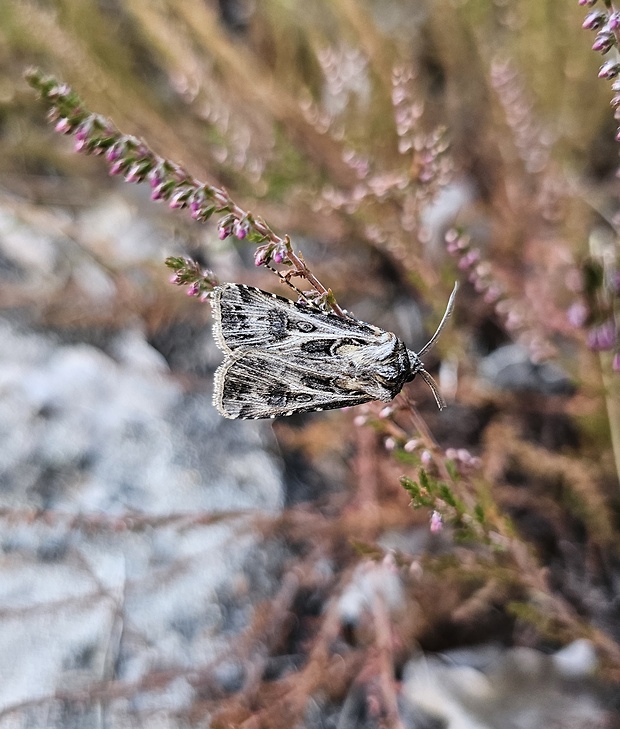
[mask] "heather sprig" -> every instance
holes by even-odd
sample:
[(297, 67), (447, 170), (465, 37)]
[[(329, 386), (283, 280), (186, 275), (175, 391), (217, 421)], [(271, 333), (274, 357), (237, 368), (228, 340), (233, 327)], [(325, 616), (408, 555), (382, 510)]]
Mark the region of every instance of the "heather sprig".
[[(332, 291), (323, 285), (309, 269), (302, 256), (294, 251), (289, 236), (278, 236), (262, 218), (242, 209), (232, 199), (226, 190), (196, 179), (179, 165), (157, 155), (141, 140), (133, 136), (122, 134), (108, 119), (88, 111), (80, 98), (68, 85), (59, 83), (54, 77), (44, 75), (35, 68), (26, 73), (27, 80), (49, 107), (48, 117), (59, 133), (76, 136), (75, 150), (80, 152), (105, 156), (111, 175), (122, 175), (127, 182), (150, 182), (152, 200), (165, 202), (173, 209), (187, 209), (194, 220), (204, 223), (214, 216), (218, 218), (217, 229), (220, 240), (234, 235), (238, 240), (245, 240), (258, 246), (254, 258), (256, 266), (275, 264), (289, 267), (284, 278), (299, 277), (306, 280), (314, 289), (309, 295), (316, 305), (344, 317), (345, 313), (337, 303)], [(193, 295), (202, 296), (204, 283), (193, 290)], [(189, 275), (196, 263), (184, 269)], [(175, 283), (186, 283), (175, 279)]]
[(174, 275), (170, 279), (171, 283), (181, 286), (188, 286), (187, 296), (196, 297), (203, 301), (207, 299), (215, 287), (219, 285), (219, 281), (214, 272), (209, 269), (202, 269), (193, 259), (178, 257), (170, 257), (165, 260), (165, 265), (174, 271)]
[(461, 541), (472, 540), (479, 542), (489, 542), (489, 527), (484, 509), (480, 503), (476, 501), (470, 509), (461, 499), (456, 496), (453, 486), (444, 480), (440, 480), (423, 468), (419, 468), (418, 481), (404, 476), (399, 481), (411, 498), (411, 505), (413, 509), (424, 508), (431, 509), (430, 524), (431, 532), (440, 532), (446, 523), (455, 529), (455, 538)]
[[(591, 11), (587, 14), (583, 22), (582, 27), (587, 30), (596, 31), (596, 35), (591, 49), (604, 55), (613, 50), (613, 57), (605, 61), (601, 66), (598, 74), (599, 78), (612, 81), (611, 87), (614, 93), (610, 103), (613, 109), (616, 120), (620, 120), (620, 56), (617, 49), (620, 44), (620, 12), (610, 0), (603, 0), (602, 5)], [(592, 7), (596, 4), (596, 0), (579, 0), (580, 5)], [(617, 132), (616, 139), (620, 142), (620, 126)]]
[[(607, 246), (600, 256), (591, 239), (591, 255), (583, 264), (584, 293), (583, 316), (584, 322), (588, 325), (587, 342), (590, 349), (597, 352), (613, 351), (612, 370), (620, 373), (620, 261), (617, 250), (617, 240), (614, 246)], [(599, 78), (611, 80), (611, 88), (614, 93), (610, 101), (616, 121), (620, 121), (620, 12), (611, 0), (603, 0), (602, 5), (588, 13), (582, 25), (583, 29), (597, 31), (592, 49), (604, 55), (613, 50), (614, 57), (604, 62), (599, 70)], [(596, 0), (579, 0), (579, 4), (592, 7), (596, 4)], [(616, 140), (620, 142), (620, 125), (616, 134)]]

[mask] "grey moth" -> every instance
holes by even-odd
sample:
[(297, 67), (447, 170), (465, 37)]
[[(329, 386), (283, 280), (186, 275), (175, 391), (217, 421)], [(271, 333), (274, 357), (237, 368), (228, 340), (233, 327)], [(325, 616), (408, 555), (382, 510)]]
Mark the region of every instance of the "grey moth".
[(242, 284), (228, 283), (214, 288), (211, 299), (216, 343), (225, 354), (225, 359), (215, 373), (213, 402), (218, 411), (227, 418), (269, 418), (356, 405), (375, 400), (389, 402), (398, 394), (404, 385), (419, 374), (431, 388), (440, 409), (445, 406), (436, 384), (424, 368), (420, 356), (434, 344), (452, 310), (457, 287), (453, 290), (444, 315), (433, 337), (418, 353), (412, 351), (394, 334), (353, 318), (345, 318)]

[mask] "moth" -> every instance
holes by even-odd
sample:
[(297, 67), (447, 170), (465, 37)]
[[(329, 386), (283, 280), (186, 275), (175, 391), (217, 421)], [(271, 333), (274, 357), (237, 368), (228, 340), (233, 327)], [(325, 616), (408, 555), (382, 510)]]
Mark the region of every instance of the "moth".
[(306, 412), (340, 408), (378, 400), (389, 403), (417, 374), (431, 387), (439, 409), (446, 406), (434, 380), (425, 369), (420, 357), (433, 346), (452, 311), (457, 288), (455, 284), (442, 320), (428, 343), (417, 353), (408, 349), (396, 335), (351, 317), (346, 319), (243, 284), (227, 283), (215, 288), (211, 297), (215, 341), (226, 357), (215, 373), (213, 402), (218, 411), (226, 418), (272, 418)]

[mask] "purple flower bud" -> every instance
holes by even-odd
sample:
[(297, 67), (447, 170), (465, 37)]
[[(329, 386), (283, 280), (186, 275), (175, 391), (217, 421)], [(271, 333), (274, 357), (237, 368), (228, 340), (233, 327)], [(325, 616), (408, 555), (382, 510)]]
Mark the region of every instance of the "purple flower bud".
[(495, 303), (501, 296), (501, 289), (495, 285), (491, 285), (483, 296), (485, 303), (490, 304)]
[(119, 159), (110, 166), (109, 170), (109, 174), (113, 176), (118, 175), (122, 173), (124, 169), (126, 164), (124, 160)]
[(63, 117), (56, 123), (55, 127), (55, 131), (59, 133), (66, 134), (71, 133), (72, 127), (68, 119)]
[(600, 28), (605, 24), (607, 20), (607, 16), (605, 11), (600, 10), (590, 12), (587, 16), (586, 16), (582, 25), (582, 28), (588, 30), (596, 30)]
[(191, 297), (195, 296), (199, 293), (200, 289), (200, 286), (198, 282), (193, 282), (188, 288), (187, 292), (187, 296)]
[(88, 137), (89, 129), (88, 129), (86, 124), (82, 124), (78, 129), (76, 132), (75, 136), (78, 141), (82, 141), (86, 139)]
[(88, 151), (88, 144), (86, 140), (84, 139), (77, 139), (74, 146), (74, 151), (77, 152)]
[(180, 279), (180, 275), (178, 272), (176, 273), (170, 277), (169, 282), (172, 284), (178, 284), (182, 281)]
[(254, 257), (254, 262), (256, 267), (263, 265), (269, 261), (270, 255), (270, 246), (260, 246), (256, 251)]
[(569, 322), (573, 327), (578, 328), (582, 326), (585, 322), (588, 314), (588, 309), (583, 303), (578, 301), (572, 304), (567, 311), (567, 318)]
[(170, 198), (169, 207), (172, 209), (181, 209), (187, 206), (187, 199), (190, 192), (186, 189), (180, 189), (175, 192)]
[(246, 220), (242, 221), (236, 221), (233, 228), (235, 234), (238, 239), (243, 240), (247, 235), (249, 231), (249, 226)]
[(599, 69), (598, 77), (604, 79), (612, 79), (616, 77), (620, 72), (620, 63), (611, 60), (605, 62)]
[(443, 520), (441, 514), (435, 510), (431, 513), (430, 522), (430, 529), (431, 533), (438, 533), (442, 531), (443, 527)]
[(620, 295), (620, 270), (615, 270), (610, 274), (609, 278), (611, 291), (612, 291), (614, 295)]
[(218, 226), (218, 236), (220, 240), (223, 240), (230, 236), (232, 232), (232, 230), (231, 226), (220, 226), (222, 225)]
[(578, 0), (578, 5), (583, 6), (592, 7), (596, 2), (596, 0)]
[(612, 360), (612, 370), (615, 372), (620, 372), (620, 352), (615, 352), (615, 353)]
[(153, 188), (151, 194), (151, 200), (156, 201), (160, 200), (165, 198), (165, 187), (164, 183), (160, 183), (160, 184)]
[(615, 37), (612, 32), (604, 31), (599, 33), (596, 37), (594, 42), (592, 46), (592, 50), (606, 54), (611, 48), (615, 43)]
[(606, 351), (612, 349), (616, 340), (616, 334), (615, 327), (612, 321), (608, 319), (608, 321), (597, 327), (592, 328), (588, 333), (587, 342), (589, 348), (593, 351)]
[(121, 154), (120, 150), (118, 145), (115, 144), (108, 148), (106, 154), (106, 158), (108, 162), (112, 163), (116, 161), (120, 158)]
[(617, 30), (620, 26), (620, 12), (616, 11), (611, 13), (608, 19), (607, 23), (610, 30)]

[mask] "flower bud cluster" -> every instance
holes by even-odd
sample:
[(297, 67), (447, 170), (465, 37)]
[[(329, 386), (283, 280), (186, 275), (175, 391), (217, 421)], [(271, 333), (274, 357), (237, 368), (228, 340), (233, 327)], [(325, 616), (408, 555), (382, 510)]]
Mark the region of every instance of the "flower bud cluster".
[(256, 266), (268, 265), (272, 261), (277, 264), (288, 263), (289, 259), (288, 255), (289, 251), (286, 241), (274, 242), (273, 241), (258, 247), (256, 250), (254, 258), (254, 262)]
[(469, 468), (473, 469), (481, 467), (481, 462), (480, 458), (473, 456), (467, 449), (461, 448), (458, 449), (450, 448), (445, 451), (445, 456), (456, 464), (466, 469)]
[(174, 271), (170, 281), (173, 284), (181, 286), (188, 286), (187, 295), (191, 297), (196, 297), (203, 301), (209, 298), (210, 294), (219, 283), (217, 276), (209, 269), (201, 269), (197, 262), (187, 258), (175, 257), (168, 257), (165, 262), (166, 266)]
[(483, 294), (484, 301), (489, 304), (495, 304), (503, 295), (503, 287), (493, 279), (490, 264), (481, 260), (481, 254), (478, 248), (472, 246), (470, 237), (456, 229), (450, 229), (445, 236), (447, 250), (456, 260), (458, 268), (467, 273), (468, 279), (473, 285), (476, 291)]
[[(610, 3), (605, 2), (603, 7), (598, 7), (587, 14), (583, 22), (582, 27), (587, 30), (596, 31), (596, 35), (591, 49), (605, 56), (612, 48), (620, 46), (620, 11), (616, 10)], [(620, 63), (617, 52), (616, 57), (605, 61), (599, 69), (598, 78), (612, 80), (612, 89), (614, 93), (610, 103), (614, 111), (615, 119), (620, 122)], [(581, 6), (592, 7), (596, 4), (596, 0), (578, 0)], [(620, 142), (620, 125), (616, 134), (616, 140)]]

